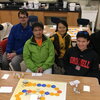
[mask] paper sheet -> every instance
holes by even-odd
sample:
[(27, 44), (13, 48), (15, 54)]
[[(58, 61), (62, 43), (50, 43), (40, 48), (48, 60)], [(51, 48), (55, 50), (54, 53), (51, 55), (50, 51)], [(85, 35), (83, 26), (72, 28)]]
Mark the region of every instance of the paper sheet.
[(6, 87), (2, 86), (1, 88), (0, 86), (0, 93), (11, 93), (13, 88), (14, 87)]
[(33, 93), (30, 97), (30, 100), (38, 100), (38, 95), (34, 94)]
[(42, 76), (42, 73), (32, 73), (32, 76)]
[(84, 85), (83, 87), (83, 91), (91, 92), (90, 91), (90, 86)]
[(1, 79), (7, 79), (9, 76), (9, 74), (4, 74)]

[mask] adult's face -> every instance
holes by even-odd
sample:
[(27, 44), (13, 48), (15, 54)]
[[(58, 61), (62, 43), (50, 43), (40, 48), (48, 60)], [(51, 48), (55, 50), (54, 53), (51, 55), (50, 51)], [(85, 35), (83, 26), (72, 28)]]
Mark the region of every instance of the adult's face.
[(20, 14), (19, 17), (19, 21), (22, 25), (27, 24), (28, 20), (28, 17), (26, 15), (22, 14)]
[(36, 39), (41, 39), (42, 38), (43, 30), (41, 27), (34, 27), (33, 32), (34, 35)]

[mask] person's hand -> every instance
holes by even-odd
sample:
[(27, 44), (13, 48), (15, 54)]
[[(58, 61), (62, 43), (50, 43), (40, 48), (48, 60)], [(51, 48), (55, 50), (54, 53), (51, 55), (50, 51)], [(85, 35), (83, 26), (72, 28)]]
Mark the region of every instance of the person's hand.
[(40, 67), (37, 69), (37, 73), (43, 73), (43, 71), (44, 71), (42, 67)]
[(90, 36), (92, 33), (90, 29), (90, 26), (88, 24), (84, 31), (87, 31), (89, 34)]
[(87, 28), (86, 30), (89, 34), (90, 36), (92, 33), (90, 29), (91, 28)]
[(15, 56), (16, 56), (16, 53), (7, 53), (7, 59), (10, 60)]

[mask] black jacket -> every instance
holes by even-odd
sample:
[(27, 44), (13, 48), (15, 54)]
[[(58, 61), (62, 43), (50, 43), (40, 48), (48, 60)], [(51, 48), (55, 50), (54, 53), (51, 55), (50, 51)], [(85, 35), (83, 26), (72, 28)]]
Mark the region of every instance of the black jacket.
[(97, 32), (91, 35), (90, 42), (90, 47), (91, 45), (94, 50), (95, 50), (99, 57), (99, 65), (100, 63), (100, 31)]
[(64, 61), (65, 67), (64, 65), (65, 69), (65, 74), (69, 75), (84, 76), (97, 77), (98, 79), (98, 70), (99, 70), (98, 66), (99, 62), (98, 64), (98, 58), (96, 52), (91, 49), (87, 49), (83, 51), (81, 51), (77, 48), (79, 47), (72, 47), (74, 48), (70, 48), (67, 54), (66, 53), (64, 57)]
[[(60, 45), (60, 41), (63, 41), (60, 39), (61, 35), (59, 35), (58, 31), (57, 33), (50, 37), (53, 42), (55, 50), (56, 50), (56, 57), (59, 58), (64, 58), (62, 57), (61, 56), (61, 51), (63, 48), (64, 52), (67, 52), (69, 50), (67, 49), (71, 47), (71, 37), (68, 33), (64, 33), (66, 34), (61, 38), (66, 41), (64, 42), (65, 46), (64, 48), (63, 45)], [(64, 56), (64, 55), (63, 54), (63, 56)]]

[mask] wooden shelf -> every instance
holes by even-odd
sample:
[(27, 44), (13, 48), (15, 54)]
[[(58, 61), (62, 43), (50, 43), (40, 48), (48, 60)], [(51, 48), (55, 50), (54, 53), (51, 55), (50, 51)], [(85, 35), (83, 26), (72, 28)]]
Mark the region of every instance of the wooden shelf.
[[(65, 17), (67, 22), (69, 26), (77, 26), (77, 20), (80, 16), (80, 12), (63, 12), (59, 11), (61, 12), (57, 11), (51, 11), (53, 12), (49, 11), (28, 11), (29, 15), (33, 15), (38, 16), (38, 20), (42, 22), (44, 25), (45, 23), (45, 17), (53, 17), (51, 16), (60, 17)], [(7, 22), (11, 22), (13, 25), (18, 23), (18, 17), (17, 13), (18, 15), (18, 10), (0, 10), (0, 22), (2, 23)]]

